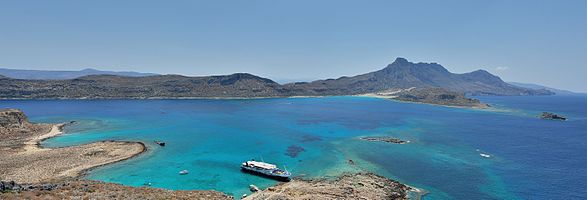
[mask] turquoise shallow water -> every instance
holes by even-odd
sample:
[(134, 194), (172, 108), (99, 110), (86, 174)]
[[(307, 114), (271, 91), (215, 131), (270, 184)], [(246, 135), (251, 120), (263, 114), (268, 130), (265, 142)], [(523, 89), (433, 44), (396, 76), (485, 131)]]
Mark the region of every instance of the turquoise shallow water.
[[(23, 109), (33, 121), (46, 122), (79, 121), (75, 125), (67, 127), (64, 135), (45, 141), (43, 145), (51, 147), (74, 145), (103, 140), (139, 140), (149, 145), (149, 152), (134, 159), (93, 170), (86, 178), (139, 186), (149, 183), (154, 187), (173, 189), (215, 189), (237, 196), (247, 193), (249, 183), (264, 187), (272, 185), (275, 181), (241, 173), (238, 166), (241, 162), (252, 158), (261, 159), (284, 166), (298, 176), (311, 177), (335, 176), (343, 172), (370, 171), (431, 191), (424, 199), (587, 199), (587, 157), (581, 154), (587, 150), (587, 97), (483, 97), (484, 101), (497, 106), (492, 112), (396, 102), (373, 98), (347, 97), (240, 100), (69, 100), (47, 101), (0, 101), (0, 107), (13, 107)], [(399, 145), (361, 141), (356, 138), (368, 135), (388, 135), (411, 141), (408, 145)], [(534, 117), (542, 111), (553, 111), (572, 117), (566, 122), (541, 120)], [(287, 155), (287, 148), (293, 145), (305, 149), (296, 156)], [(159, 147), (153, 144), (154, 139), (167, 142), (167, 147)], [(190, 170), (190, 174), (183, 176), (177, 174), (182, 169)], [(478, 153), (488, 153), (494, 157), (485, 159)], [(348, 166), (347, 159), (352, 159), (357, 166)]]

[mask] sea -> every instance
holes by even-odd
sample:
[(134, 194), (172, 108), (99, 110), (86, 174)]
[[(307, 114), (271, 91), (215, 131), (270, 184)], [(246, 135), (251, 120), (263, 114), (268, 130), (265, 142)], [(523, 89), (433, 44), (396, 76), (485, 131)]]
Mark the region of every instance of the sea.
[[(264, 188), (274, 185), (277, 181), (242, 173), (239, 167), (242, 162), (252, 159), (273, 163), (293, 173), (295, 177), (332, 179), (344, 173), (372, 172), (427, 191), (423, 199), (587, 199), (587, 96), (530, 96), (508, 97), (480, 96), (482, 101), (491, 105), (490, 109), (477, 109), (455, 108), (364, 97), (284, 98), (223, 100), (0, 100), (0, 108), (21, 108), (33, 122), (51, 123), (75, 121), (73, 125), (66, 126), (64, 134), (44, 141), (42, 146), (55, 148), (107, 140), (142, 141), (148, 146), (148, 151), (136, 158), (94, 169), (84, 178), (128, 185), (162, 188), (176, 190), (216, 190), (238, 197), (249, 192), (248, 187), (252, 184)], [(360, 140), (365, 136), (387, 136), (409, 141), (406, 145)], [(544, 110), (569, 117), (567, 121), (542, 120), (538, 117)], [(156, 140), (165, 142), (167, 146), (162, 147), (155, 144)], [(189, 170), (189, 175), (178, 175), (180, 170)]]

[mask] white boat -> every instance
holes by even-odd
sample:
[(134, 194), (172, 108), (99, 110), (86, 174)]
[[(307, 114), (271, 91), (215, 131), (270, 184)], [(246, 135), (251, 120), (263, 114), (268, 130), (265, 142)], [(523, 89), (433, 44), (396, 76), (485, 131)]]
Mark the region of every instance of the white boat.
[(185, 175), (189, 173), (189, 171), (187, 170), (182, 170), (178, 173), (181, 175)]
[(492, 155), (481, 153), (480, 152), (480, 156), (487, 158), (490, 158), (491, 156)]
[(289, 181), (291, 174), (291, 173), (286, 170), (279, 169), (276, 165), (271, 164), (263, 162), (260, 162), (252, 160), (253, 161), (247, 161), (241, 164), (241, 169), (245, 171), (250, 172), (268, 177), (279, 180), (288, 181)]

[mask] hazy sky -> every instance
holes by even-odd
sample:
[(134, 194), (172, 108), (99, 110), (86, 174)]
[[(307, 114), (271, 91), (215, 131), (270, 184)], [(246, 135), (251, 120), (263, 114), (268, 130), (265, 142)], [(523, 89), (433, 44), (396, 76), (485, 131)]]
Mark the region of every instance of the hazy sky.
[(511, 1), (482, 0), (444, 1), (374, 1), (312, 0), (308, 1), (254, 0), (230, 1), (215, 0), (205, 1), (105, 1), (56, 1), (0, 0), (0, 67), (22, 69), (66, 69), (76, 70), (90, 67), (105, 70), (124, 70), (191, 75), (228, 74), (236, 72), (247, 72), (278, 80), (327, 78), (359, 74), (383, 68), (397, 57), (404, 57), (413, 62), (438, 62), (451, 71), (461, 73), (483, 68), (509, 81), (530, 82), (587, 93), (587, 1)]

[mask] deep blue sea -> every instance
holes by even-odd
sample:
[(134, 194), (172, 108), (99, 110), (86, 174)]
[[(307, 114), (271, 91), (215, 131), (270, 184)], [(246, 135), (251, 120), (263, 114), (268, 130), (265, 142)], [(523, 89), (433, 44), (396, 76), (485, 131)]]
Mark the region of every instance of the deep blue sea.
[[(215, 189), (237, 196), (248, 193), (248, 185), (253, 184), (265, 188), (277, 182), (239, 172), (240, 162), (253, 158), (283, 166), (299, 177), (332, 177), (345, 172), (370, 171), (430, 191), (423, 199), (587, 199), (587, 96), (542, 96), (537, 97), (481, 97), (482, 101), (492, 104), (493, 108), (488, 110), (465, 109), (399, 102), (363, 97), (293, 98), (242, 100), (20, 100), (0, 100), (0, 107), (21, 108), (36, 122), (63, 122), (75, 120), (76, 124), (66, 127), (66, 134), (45, 141), (43, 145), (50, 147), (74, 145), (103, 140), (139, 140), (149, 145), (149, 151), (139, 157), (91, 171), (86, 178), (143, 187), (148, 182), (153, 187), (173, 189)], [(370, 135), (396, 137), (411, 142), (403, 145), (363, 141), (357, 137)], [(556, 121), (542, 120), (537, 117), (543, 111), (550, 111), (570, 117), (568, 121)], [(152, 143), (155, 139), (165, 141), (168, 146), (160, 147)], [(177, 175), (183, 168), (191, 172), (187, 175)], [(288, 148), (305, 149), (299, 152), (288, 152)], [(490, 154), (490, 158), (481, 157), (480, 153)], [(354, 166), (347, 164), (350, 158), (355, 162)]]

